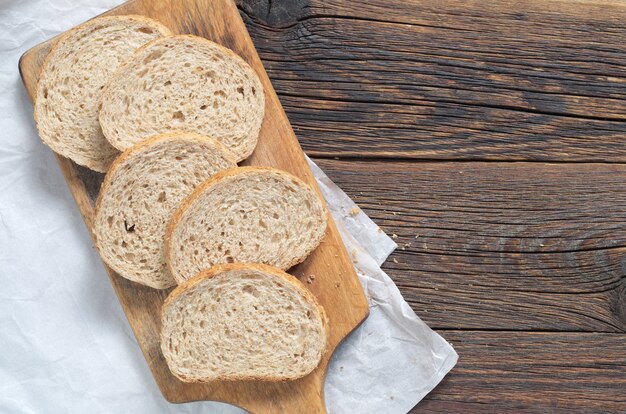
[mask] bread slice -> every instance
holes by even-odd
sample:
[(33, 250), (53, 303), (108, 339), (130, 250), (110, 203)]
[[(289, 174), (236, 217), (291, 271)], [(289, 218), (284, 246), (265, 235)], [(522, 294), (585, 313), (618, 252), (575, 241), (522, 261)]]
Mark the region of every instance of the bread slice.
[(317, 367), (325, 351), (327, 338), (327, 320), (323, 309), (312, 294), (295, 278), (276, 268), (265, 265), (236, 263), (216, 266), (197, 275), (175, 289), (167, 298), (162, 309), (161, 350), (172, 373), (184, 382), (206, 382), (216, 380), (261, 380), (276, 381), (297, 379), (306, 375)]
[(115, 69), (139, 47), (146, 43), (159, 37), (172, 34), (167, 28), (154, 20), (140, 16), (113, 16), (93, 19), (69, 31), (61, 37), (48, 55), (42, 67), (37, 87), (34, 107), (36, 124), (42, 141), (55, 152), (95, 171), (106, 172), (109, 166), (118, 153), (104, 138), (98, 120), (98, 106), (103, 87)]
[(97, 201), (93, 228), (97, 247), (104, 262), (125, 278), (158, 289), (164, 289), (176, 284), (170, 275), (164, 263), (163, 244), (166, 225), (178, 205), (198, 185), (220, 170), (235, 167), (234, 157), (222, 144), (210, 138), (191, 133), (174, 133), (156, 136), (141, 143), (124, 152), (114, 163), (106, 176)]
[(247, 158), (255, 148), (264, 114), (264, 94), (261, 82), (253, 69), (232, 51), (206, 39), (189, 35), (179, 35), (153, 41), (142, 48), (112, 77), (104, 92), (99, 118), (105, 136), (114, 147), (123, 150), (151, 135), (176, 130), (194, 131), (217, 138), (235, 154), (238, 162)]
[(265, 263), (285, 270), (302, 261), (317, 247), (325, 233), (327, 220), (325, 208), (313, 189), (295, 176), (273, 168), (241, 167), (220, 172), (197, 188), (181, 205), (168, 225), (165, 243), (166, 261), (174, 278), (179, 284), (202, 270), (221, 263), (244, 262)]

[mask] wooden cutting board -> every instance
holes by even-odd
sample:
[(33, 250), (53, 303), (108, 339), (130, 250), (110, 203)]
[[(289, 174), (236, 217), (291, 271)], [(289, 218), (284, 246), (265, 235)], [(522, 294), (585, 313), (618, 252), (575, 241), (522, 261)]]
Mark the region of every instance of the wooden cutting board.
[[(185, 402), (199, 400), (214, 400), (227, 402), (244, 408), (253, 413), (324, 413), (323, 384), (330, 357), (341, 341), (368, 316), (368, 305), (352, 264), (333, 221), (329, 217), (329, 226), (322, 243), (305, 262), (291, 270), (316, 296), (324, 307), (330, 320), (330, 331), (328, 349), (320, 365), (313, 373), (297, 381), (274, 383), (254, 381), (226, 382), (212, 382), (204, 384), (185, 384), (171, 374), (160, 351), (159, 342), (161, 304), (169, 291), (157, 291), (126, 280), (107, 268), (112, 283), (150, 368), (163, 395), (169, 402)], [(113, 15), (138, 14), (157, 19), (176, 33), (189, 33), (205, 37), (232, 49), (249, 63), (258, 73), (266, 91), (266, 113), (256, 151), (244, 164), (275, 167), (291, 172), (317, 188), (301, 149), (234, 3), (229, 0), (132, 0), (104, 14)], [(62, 157), (56, 157), (88, 228), (92, 227), (94, 202), (104, 175), (89, 171)], [(32, 100), (41, 65), (55, 39), (51, 39), (29, 50), (22, 56), (19, 66), (23, 81)]]

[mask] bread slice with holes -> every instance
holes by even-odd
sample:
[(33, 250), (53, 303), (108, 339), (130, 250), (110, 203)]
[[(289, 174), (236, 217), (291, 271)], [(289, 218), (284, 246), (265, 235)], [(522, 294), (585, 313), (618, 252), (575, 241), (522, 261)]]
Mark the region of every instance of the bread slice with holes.
[(314, 190), (300, 179), (283, 171), (272, 168), (250, 167), (241, 167), (220, 172), (197, 188), (181, 205), (170, 221), (166, 234), (166, 261), (174, 278), (179, 284), (202, 270), (218, 264), (232, 262), (251, 262), (268, 264), (285, 270), (302, 261), (316, 248), (324, 236), (327, 224), (327, 214), (323, 204)]
[(246, 158), (254, 151), (263, 119), (265, 105), (262, 85), (256, 73), (245, 61), (228, 49), (206, 39), (189, 35), (180, 35), (156, 40), (139, 49), (130, 60), (113, 75), (104, 92), (99, 118), (105, 136), (114, 147), (123, 150), (151, 135), (176, 130), (192, 131), (216, 137), (235, 154), (237, 162)]
[(96, 18), (73, 29), (61, 36), (48, 55), (42, 67), (37, 87), (34, 108), (36, 124), (42, 141), (55, 152), (95, 171), (106, 172), (109, 166), (118, 154), (117, 150), (109, 144), (102, 133), (98, 119), (98, 105), (104, 85), (119, 65), (133, 54), (135, 50), (146, 43), (159, 37), (172, 34), (167, 28), (154, 20), (140, 16), (113, 16)]
[(184, 382), (204, 382), (216, 380), (262, 380), (273, 381), (292, 380), (305, 376), (317, 367), (326, 349), (327, 335), (327, 320), (323, 309), (312, 294), (294, 277), (268, 265), (236, 263), (216, 266), (197, 275), (175, 289), (167, 298), (162, 309), (161, 350), (172, 373)]
[(173, 133), (156, 136), (136, 145), (117, 158), (106, 176), (97, 201), (93, 229), (97, 248), (104, 262), (122, 276), (130, 280), (158, 289), (168, 288), (176, 284), (165, 266), (163, 251), (164, 236), (167, 223), (181, 201), (192, 192), (194, 188), (217, 172), (236, 165), (232, 153), (216, 140), (193, 133)]

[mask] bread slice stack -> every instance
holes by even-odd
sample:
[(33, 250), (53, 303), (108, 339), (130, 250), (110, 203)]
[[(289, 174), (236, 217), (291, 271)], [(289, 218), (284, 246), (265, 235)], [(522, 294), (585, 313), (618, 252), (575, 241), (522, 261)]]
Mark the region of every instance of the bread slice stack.
[(245, 380), (283, 381), (299, 378), (315, 370), (326, 350), (328, 324), (324, 310), (300, 281), (283, 271), (304, 260), (321, 242), (327, 227), (327, 212), (316, 191), (297, 177), (273, 168), (236, 166), (254, 152), (265, 113), (265, 96), (262, 84), (254, 70), (234, 52), (205, 39), (187, 35), (173, 35), (157, 21), (135, 16), (96, 18), (63, 36), (45, 61), (37, 90), (35, 116), (42, 140), (55, 151), (92, 170), (107, 172), (96, 203), (93, 227), (95, 244), (104, 262), (123, 277), (150, 288), (166, 289), (179, 284), (169, 295), (162, 308), (161, 350), (173, 374), (184, 381)]
[(118, 16), (97, 18), (75, 28), (62, 36), (50, 52), (42, 67), (37, 87), (34, 107), (36, 123), (41, 139), (55, 152), (95, 171), (105, 172), (119, 152), (105, 139), (98, 121), (98, 108), (103, 88), (117, 68), (131, 56), (136, 49), (148, 42), (163, 36), (171, 35), (169, 29), (154, 20), (139, 16)]
[(198, 134), (185, 132), (159, 135), (131, 147), (116, 159), (105, 178), (96, 205), (93, 231), (97, 248), (103, 260), (114, 270), (128, 279), (158, 289), (168, 288), (176, 284), (165, 266), (163, 248), (166, 225), (181, 201), (200, 184), (221, 170), (236, 166), (234, 155), (219, 142)]

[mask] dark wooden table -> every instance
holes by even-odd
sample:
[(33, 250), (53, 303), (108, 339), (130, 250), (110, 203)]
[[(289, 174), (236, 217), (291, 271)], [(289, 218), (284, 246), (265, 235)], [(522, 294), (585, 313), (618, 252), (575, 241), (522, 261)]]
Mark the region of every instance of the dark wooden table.
[(275, 88), (305, 151), (389, 234), (396, 234), (399, 247), (384, 266), (418, 315), (453, 344), (461, 357), (453, 371), (413, 412), (455, 413), (460, 412), (626, 412), (626, 2), (606, 0), (539, 1), (381, 0), (240, 0), (238, 5)]

